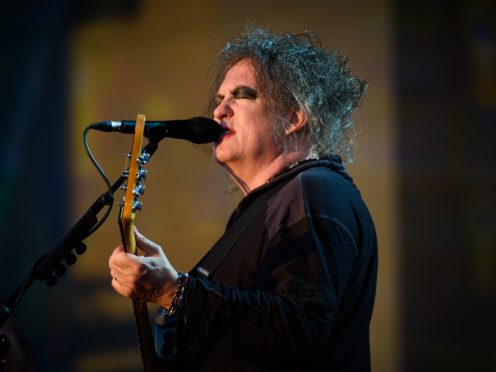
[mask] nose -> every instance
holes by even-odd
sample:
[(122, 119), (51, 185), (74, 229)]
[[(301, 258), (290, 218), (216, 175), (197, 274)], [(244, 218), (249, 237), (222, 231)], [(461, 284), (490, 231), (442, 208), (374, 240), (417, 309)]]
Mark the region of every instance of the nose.
[(223, 99), (215, 108), (213, 114), (214, 115), (214, 119), (216, 119), (220, 121), (233, 115), (233, 111), (231, 106), (227, 99)]

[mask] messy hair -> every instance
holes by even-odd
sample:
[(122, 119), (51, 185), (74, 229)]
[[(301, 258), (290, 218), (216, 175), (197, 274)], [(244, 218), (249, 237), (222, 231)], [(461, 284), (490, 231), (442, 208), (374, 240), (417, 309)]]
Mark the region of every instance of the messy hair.
[[(297, 145), (295, 136), (304, 135), (310, 148), (308, 157), (328, 158), (333, 155), (339, 155), (346, 162), (351, 162), (355, 132), (352, 117), (354, 110), (360, 103), (367, 84), (350, 72), (347, 59), (335, 51), (323, 47), (318, 37), (313, 33), (308, 31), (301, 34), (285, 33), (277, 33), (248, 23), (242, 35), (227, 42), (216, 58), (212, 67), (214, 72), (209, 101), (210, 113), (215, 109), (217, 92), (228, 70), (241, 59), (249, 59), (254, 69), (258, 88), (267, 105), (268, 113), (273, 116), (275, 125), (274, 134), (277, 143), (287, 152)], [(290, 114), (295, 109), (301, 110), (306, 116), (307, 122), (303, 133), (296, 133), (292, 138), (285, 135), (285, 130), (288, 126)]]

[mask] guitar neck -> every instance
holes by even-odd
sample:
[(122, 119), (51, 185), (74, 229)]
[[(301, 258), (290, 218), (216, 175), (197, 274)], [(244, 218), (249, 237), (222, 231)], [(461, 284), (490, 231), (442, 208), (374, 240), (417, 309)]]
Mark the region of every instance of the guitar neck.
[[(124, 199), (119, 216), (119, 226), (123, 245), (127, 253), (137, 254), (136, 243), (134, 233), (134, 225), (135, 213), (138, 203), (136, 199), (141, 195), (143, 189), (137, 193), (140, 167), (144, 162), (140, 159), (144, 128), (144, 115), (138, 115), (135, 128), (132, 152), (129, 158), (129, 166), (125, 172), (128, 178), (125, 193)], [(154, 340), (151, 327), (146, 301), (135, 299), (132, 300), (141, 357), (145, 372), (151, 372), (158, 371), (158, 359), (155, 350)]]
[(153, 333), (150, 325), (150, 321), (148, 309), (146, 302), (144, 301), (133, 299), (133, 308), (135, 319), (136, 329), (138, 336), (139, 345), (140, 349), (142, 362), (145, 372), (157, 372), (158, 360), (155, 349)]
[(133, 220), (120, 220), (121, 233), (121, 237), (122, 243), (126, 252), (137, 255), (137, 252), (135, 239), (134, 232), (134, 225)]
[[(133, 299), (132, 301), (137, 335), (143, 367), (145, 372), (154, 372), (158, 370), (159, 362), (155, 350), (154, 338), (151, 326), (147, 303), (141, 300)], [(136, 246), (133, 228), (134, 224), (131, 222), (126, 223), (125, 221), (119, 220), (122, 242), (126, 251), (130, 253), (136, 254)]]

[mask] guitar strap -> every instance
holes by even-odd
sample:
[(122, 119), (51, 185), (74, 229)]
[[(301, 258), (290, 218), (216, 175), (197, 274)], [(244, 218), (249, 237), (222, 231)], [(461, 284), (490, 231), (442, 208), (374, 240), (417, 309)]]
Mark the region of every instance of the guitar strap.
[(248, 227), (254, 219), (262, 214), (266, 211), (267, 204), (270, 199), (286, 182), (280, 182), (259, 195), (233, 223), (233, 225), (227, 229), (225, 233), (191, 271), (194, 276), (200, 275), (206, 277), (211, 277), (227, 256), (230, 251), (245, 233)]
[[(306, 159), (292, 165), (281, 172), (277, 178), (272, 181), (272, 185), (261, 186), (269, 188), (266, 190), (260, 190), (260, 195), (254, 196), (255, 198), (242, 214), (233, 223), (224, 234), (198, 263), (190, 273), (191, 275), (196, 276), (199, 274), (205, 277), (211, 277), (227, 256), (230, 251), (244, 234), (254, 218), (261, 215), (266, 211), (267, 203), (283, 186), (300, 173), (309, 168), (319, 166), (327, 167), (339, 171), (343, 171), (339, 157), (334, 157), (332, 162), (328, 160)], [(335, 162), (337, 158), (339, 165)]]

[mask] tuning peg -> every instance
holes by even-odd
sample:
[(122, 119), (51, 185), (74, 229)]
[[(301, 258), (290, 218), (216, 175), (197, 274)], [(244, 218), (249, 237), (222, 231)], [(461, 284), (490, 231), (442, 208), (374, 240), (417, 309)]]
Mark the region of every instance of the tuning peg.
[(141, 184), (138, 184), (133, 190), (133, 195), (138, 196), (138, 197), (143, 195), (145, 190), (145, 185)]
[(148, 163), (148, 162), (150, 158), (150, 154), (146, 153), (141, 153), (137, 160), (139, 164), (143, 165)]
[(136, 177), (138, 181), (145, 179), (146, 179), (148, 171), (144, 169), (140, 168), (138, 171), (137, 176), (138, 177)]
[(138, 210), (142, 210), (143, 203), (139, 201), (134, 201), (132, 207), (132, 211), (134, 212)]

